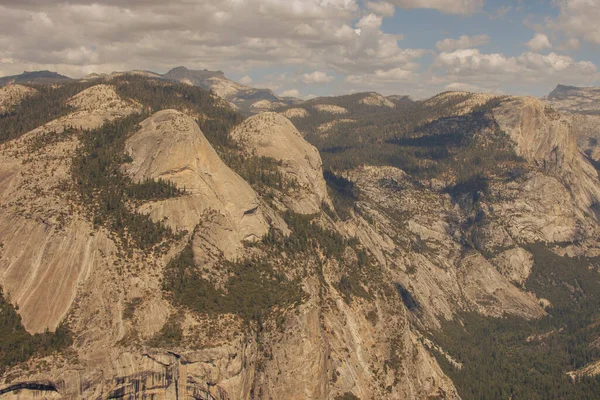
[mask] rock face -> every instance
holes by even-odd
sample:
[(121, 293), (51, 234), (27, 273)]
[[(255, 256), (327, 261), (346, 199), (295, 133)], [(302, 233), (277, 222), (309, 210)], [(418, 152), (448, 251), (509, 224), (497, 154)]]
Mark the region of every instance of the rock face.
[(135, 181), (147, 179), (160, 179), (172, 181), (178, 188), (185, 189), (189, 194), (181, 197), (144, 205), (142, 211), (149, 213), (153, 219), (159, 221), (165, 219), (169, 225), (176, 229), (184, 229), (191, 232), (209, 210), (215, 211), (222, 216), (221, 223), (214, 227), (219, 231), (213, 233), (217, 248), (229, 258), (234, 258), (244, 241), (252, 241), (260, 239), (268, 230), (268, 225), (263, 214), (259, 198), (249, 185), (224, 164), (204, 136), (195, 122), (183, 113), (173, 110), (165, 110), (155, 114), (141, 123), (141, 129), (126, 141), (126, 150), (134, 160), (124, 168)]
[(361, 104), (373, 106), (381, 106), (391, 108), (395, 108), (396, 106), (395, 104), (383, 96), (377, 93), (370, 93), (369, 95), (361, 99), (359, 102)]
[(530, 162), (540, 167), (547, 173), (558, 179), (564, 188), (556, 188), (560, 192), (569, 191), (574, 198), (573, 208), (582, 210), (578, 216), (582, 218), (584, 212), (592, 213), (590, 207), (600, 199), (600, 187), (596, 170), (580, 153), (576, 134), (572, 127), (570, 120), (535, 98), (513, 98), (505, 101), (494, 111), (494, 116), (501, 129), (505, 131), (516, 144), (517, 153)]
[(386, 265), (393, 280), (401, 285), (415, 300), (418, 312), (422, 314), (422, 319), (432, 326), (437, 326), (441, 318), (452, 319), (454, 314), (461, 311), (474, 311), (493, 316), (501, 316), (506, 313), (532, 318), (544, 315), (535, 297), (518, 289), (492, 264), (476, 251), (464, 253), (462, 234), (457, 226), (448, 222), (460, 218), (460, 212), (447, 194), (433, 192), (417, 185), (401, 170), (391, 167), (364, 167), (354, 171), (348, 177), (357, 184), (361, 193), (359, 209), (373, 223), (364, 223), (354, 228), (359, 236), (380, 258), (380, 262)]
[[(74, 136), (59, 137), (66, 127), (75, 126), (94, 128), (105, 122), (135, 112), (138, 106), (120, 99), (111, 87), (102, 85), (85, 90), (71, 100), (76, 111), (30, 132), (0, 150), (0, 197), (3, 208), (0, 214), (0, 231), (3, 245), (0, 251), (0, 283), (18, 306), (24, 325), (31, 333), (43, 332), (46, 328), (54, 329), (65, 316), (73, 303), (78, 287), (92, 269), (106, 262), (101, 255), (111, 251), (112, 245), (101, 231), (91, 237), (92, 225), (75, 212), (71, 201), (66, 198), (68, 194), (59, 189), (61, 181), (70, 179), (71, 158), (77, 146), (77, 140)], [(37, 143), (47, 140), (51, 143), (38, 149)], [(98, 103), (99, 99), (112, 101)]]
[[(527, 170), (519, 179), (489, 178), (489, 187), (476, 204), (474, 198), (455, 198), (440, 184), (418, 180), (395, 167), (366, 165), (344, 173), (360, 194), (344, 222), (322, 211), (323, 202), (331, 208), (319, 153), (282, 114), (266, 113), (250, 117), (229, 133), (243, 153), (275, 159), (283, 176), (298, 183), (291, 192), (282, 193), (282, 209), (272, 209), (251, 186), (224, 163), (191, 117), (177, 110), (161, 110), (143, 121), (124, 143), (131, 160), (121, 167), (134, 181), (165, 179), (186, 192), (176, 198), (129, 205), (180, 233), (165, 252), (123, 251), (115, 234), (94, 227), (88, 215), (73, 199), (66, 184), (71, 178), (71, 162), (78, 145), (77, 135), (69, 135), (68, 126), (91, 128), (140, 110), (143, 105), (121, 99), (110, 84), (93, 86), (70, 99), (74, 112), (0, 146), (0, 283), (16, 305), (28, 332), (41, 332), (67, 318), (75, 340), (70, 350), (10, 368), (0, 380), (0, 398), (96, 398), (304, 399), (325, 400), (351, 393), (362, 399), (434, 398), (459, 399), (458, 393), (433, 356), (452, 357), (426, 335), (466, 310), (497, 318), (509, 314), (531, 319), (546, 315), (537, 298), (522, 287), (534, 265), (527, 243), (562, 241), (583, 237), (585, 246), (596, 247), (597, 221), (592, 213), (600, 191), (591, 165), (579, 152), (571, 123), (541, 102), (531, 98), (504, 98), (489, 112), (526, 162)], [(235, 261), (270, 262), (277, 273), (276, 280), (260, 274), (265, 291), (249, 292), (255, 299), (275, 291), (279, 279), (288, 278), (302, 288), (302, 300), (249, 321), (239, 315), (193, 311), (165, 293), (165, 268), (189, 243), (195, 265), (203, 276), (216, 272), (225, 280), (237, 272), (228, 269)], [(444, 112), (459, 116), (495, 97), (459, 93), (440, 95), (430, 107), (452, 104)], [(321, 233), (324, 242), (294, 253), (294, 224), (313, 221), (297, 240), (300, 244)], [(173, 328), (176, 319), (181, 329), (181, 341), (155, 341), (161, 331)], [(245, 283), (217, 295), (242, 296)], [(321, 112), (337, 113), (341, 110), (324, 105)], [(294, 222), (287, 210), (303, 214)], [(303, 113), (290, 109), (291, 116), (306, 117)], [(585, 254), (584, 246), (568, 250)], [(271, 239), (276, 247), (260, 247)], [(184, 279), (198, 279), (191, 273)]]
[[(434, 109), (439, 107), (447, 110), (445, 115), (440, 116), (457, 116), (466, 114), (472, 112), (473, 108), (484, 104), (490, 100), (499, 97), (494, 95), (453, 91), (439, 94), (425, 101), (424, 100), (424, 105), (430, 108)], [(432, 117), (440, 117), (433, 114)]]
[(581, 88), (569, 86), (558, 85), (556, 89), (547, 96), (541, 99), (556, 109), (564, 113), (569, 120), (578, 139), (579, 148), (590, 158), (596, 161), (600, 160), (600, 88), (596, 87), (589, 87)]
[(318, 111), (323, 113), (327, 113), (337, 115), (346, 114), (349, 112), (346, 108), (339, 106), (328, 104), (318, 104), (313, 107)]
[(577, 87), (561, 85), (558, 85), (550, 94), (543, 99), (551, 104), (557, 109), (564, 111), (575, 113), (596, 114), (600, 112), (600, 87)]
[(298, 118), (303, 118), (308, 116), (310, 114), (305, 109), (301, 108), (292, 108), (287, 110), (282, 113), (285, 117), (289, 119)]
[(184, 67), (178, 67), (161, 76), (167, 80), (179, 82), (202, 87), (208, 89), (229, 102), (242, 111), (253, 114), (259, 112), (270, 110), (276, 107), (290, 105), (300, 101), (294, 98), (283, 98), (276, 95), (269, 89), (258, 89), (235, 82), (225, 77), (224, 73), (220, 71), (196, 70), (189, 70)]
[(280, 168), (287, 178), (295, 180), (299, 186), (287, 199), (286, 205), (294, 211), (306, 214), (313, 214), (319, 212), (323, 202), (330, 203), (322, 170), (322, 163), (320, 155), (317, 149), (305, 141), (293, 124), (285, 117), (276, 113), (262, 113), (248, 119), (242, 124), (231, 132), (232, 139), (239, 143), (242, 148), (249, 152), (259, 156), (272, 158), (282, 163)]
[(534, 98), (512, 98), (503, 102), (499, 107), (494, 110), (494, 116), (502, 129), (507, 132), (512, 140), (516, 143), (517, 153), (529, 161), (536, 163), (549, 170), (553, 168), (563, 168), (567, 170), (578, 166), (579, 156), (576, 138), (570, 128), (569, 122), (558, 113), (547, 106), (542, 102)]

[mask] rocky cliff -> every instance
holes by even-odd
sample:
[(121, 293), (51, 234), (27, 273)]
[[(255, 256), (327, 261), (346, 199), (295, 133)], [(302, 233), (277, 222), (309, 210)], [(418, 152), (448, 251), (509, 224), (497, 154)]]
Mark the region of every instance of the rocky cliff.
[[(570, 119), (535, 99), (447, 93), (423, 103), (400, 105), (374, 94), (351, 97), (353, 122), (360, 125), (367, 106), (393, 119), (402, 107), (418, 107), (425, 117), (407, 139), (412, 147), (424, 148), (424, 136), (437, 140), (456, 124), (474, 131), (465, 139), (443, 142), (465, 160), (471, 149), (501, 148), (500, 168), (480, 169), (485, 176), (461, 176), (450, 162), (440, 175), (418, 175), (381, 162), (335, 171), (334, 182), (325, 182), (321, 154), (284, 115), (265, 112), (242, 121), (233, 115), (233, 130), (223, 132), (228, 112), (200, 89), (194, 94), (207, 102), (187, 103), (182, 94), (164, 98), (169, 107), (157, 109), (140, 93), (150, 86), (154, 97), (167, 82), (122, 79), (96, 84), (65, 100), (65, 114), (0, 145), (0, 284), (30, 334), (67, 326), (73, 343), (57, 352), (32, 354), (31, 358), (7, 364), (2, 376), (0, 398), (55, 398), (336, 399), (353, 396), (363, 399), (432, 398), (458, 399), (459, 394), (443, 361), (458, 369), (464, 366), (437, 343), (435, 333), (451, 321), (461, 321), (466, 313), (496, 318), (517, 317), (524, 321), (544, 318), (552, 305), (527, 285), (537, 260), (528, 245), (538, 242), (570, 242), (564, 251), (586, 257), (598, 253), (596, 207), (600, 190), (592, 164), (580, 152)], [(316, 114), (344, 117), (337, 104), (318, 104), (311, 109), (291, 108), (286, 116), (303, 119)], [(3, 90), (0, 103), (19, 108), (13, 92)]]
[(245, 122), (232, 131), (230, 135), (239, 145), (242, 150), (262, 157), (267, 157), (281, 162), (280, 169), (286, 178), (294, 181), (297, 186), (293, 191), (287, 194), (285, 201), (289, 208), (297, 212), (305, 214), (314, 214), (320, 211), (323, 203), (329, 203), (325, 181), (323, 175), (321, 158), (317, 149), (305, 141), (291, 122), (282, 115), (275, 113), (263, 113), (247, 119)]
[[(456, 392), (413, 330), (397, 294), (376, 295), (374, 287), (368, 301), (350, 302), (339, 293), (340, 268), (352, 268), (354, 250), (348, 246), (344, 260), (326, 259), (318, 247), (310, 247), (304, 257), (289, 259), (278, 257), (282, 273), (300, 278), (304, 301), (290, 310), (279, 310), (257, 327), (254, 321), (249, 326), (236, 314), (201, 315), (177, 305), (164, 295), (161, 282), (165, 267), (180, 251), (183, 245), (190, 240), (196, 262), (218, 268), (224, 260), (251, 256), (266, 250), (242, 246), (242, 242), (262, 239), (268, 228), (291, 232), (284, 223), (239, 176), (227, 168), (192, 119), (175, 110), (163, 110), (142, 121), (123, 146), (130, 159), (121, 168), (135, 181), (160, 178), (171, 181), (185, 193), (177, 198), (142, 203), (137, 210), (171, 226), (183, 238), (164, 253), (146, 253), (135, 249), (128, 255), (123, 252), (123, 243), (111, 230), (94, 228), (81, 204), (74, 202), (62, 181), (70, 179), (70, 163), (78, 145), (78, 136), (65, 134), (39, 143), (34, 140), (42, 135), (57, 135), (68, 126), (94, 128), (100, 123), (135, 112), (138, 106), (121, 99), (107, 84), (92, 87), (68, 101), (78, 110), (3, 146), (3, 198), (8, 200), (2, 214), (3, 241), (2, 252), (2, 285), (18, 309), (29, 332), (55, 328), (65, 317), (75, 339), (71, 350), (18, 365), (6, 373), (1, 395), (19, 398), (118, 398), (143, 395), (158, 398), (329, 398), (351, 392), (364, 398), (391, 396), (425, 397), (439, 392), (456, 398)], [(290, 122), (268, 114), (260, 118), (260, 131), (273, 147), (268, 154), (278, 157), (286, 174), (294, 167), (307, 203), (298, 210), (315, 214), (321, 201), (327, 201), (318, 153), (295, 132)], [(161, 333), (175, 324), (181, 327), (184, 340), (176, 343), (160, 342)], [(375, 366), (387, 359), (396, 360), (384, 370)], [(336, 229), (326, 217), (319, 224)], [(253, 138), (245, 138), (251, 147)]]

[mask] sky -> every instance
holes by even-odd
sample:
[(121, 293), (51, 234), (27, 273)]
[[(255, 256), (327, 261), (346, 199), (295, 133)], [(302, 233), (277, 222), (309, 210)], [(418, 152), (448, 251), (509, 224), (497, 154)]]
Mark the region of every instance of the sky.
[(375, 90), (386, 95), (403, 93), (420, 99), (447, 90), (455, 90), (541, 96), (547, 94), (558, 84), (581, 86), (600, 85), (600, 0), (187, 0), (0, 0), (0, 77), (26, 71), (48, 69), (76, 78), (95, 72), (102, 73), (140, 69), (163, 73), (179, 65), (192, 69), (222, 70), (231, 79), (256, 87), (269, 88), (278, 94), (305, 98)]

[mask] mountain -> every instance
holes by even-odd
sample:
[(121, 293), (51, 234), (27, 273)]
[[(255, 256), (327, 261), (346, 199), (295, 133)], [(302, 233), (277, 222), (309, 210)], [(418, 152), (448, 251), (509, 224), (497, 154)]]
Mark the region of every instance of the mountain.
[(548, 95), (542, 99), (548, 103), (553, 107), (569, 115), (570, 121), (577, 136), (580, 149), (592, 160), (596, 162), (600, 161), (600, 148), (599, 144), (600, 136), (600, 87), (578, 87), (559, 85)]
[[(223, 71), (195, 70), (190, 70), (184, 67), (177, 67), (162, 75), (150, 71), (138, 70), (100, 74), (94, 73), (81, 78), (80, 81), (109, 80), (125, 75), (135, 75), (188, 84), (210, 90), (227, 101), (241, 112), (248, 115), (269, 111), (295, 104), (300, 104), (302, 100), (292, 97), (280, 97), (276, 95), (269, 89), (258, 89), (235, 82), (225, 77)], [(63, 83), (72, 79), (51, 71), (37, 71), (35, 72), (25, 72), (21, 75), (9, 76), (0, 78), (0, 87), (12, 84), (36, 84)]]
[(26, 71), (19, 75), (0, 77), (0, 87), (5, 86), (11, 84), (39, 84), (60, 83), (65, 82), (72, 79), (68, 77), (55, 72), (47, 71), (38, 71), (30, 72)]
[(294, 98), (283, 98), (276, 95), (269, 89), (256, 89), (227, 79), (222, 71), (196, 70), (189, 70), (184, 67), (177, 67), (162, 75), (165, 79), (201, 87), (210, 90), (231, 103), (244, 113), (252, 114), (264, 111), (268, 111), (291, 104), (296, 104), (299, 100)]
[(247, 117), (199, 84), (203, 80), (225, 79), (219, 72), (176, 70), (169, 79), (129, 73), (65, 83), (0, 91), (0, 102), (6, 110), (0, 121), (0, 397), (35, 398), (77, 398), (324, 399), (595, 398), (599, 391), (600, 230), (599, 223), (600, 183), (594, 164), (580, 150), (570, 117), (534, 98), (447, 92), (422, 101), (366, 93), (320, 98)]
[(594, 115), (600, 114), (600, 88), (596, 87), (578, 87), (559, 85), (544, 99), (549, 102), (556, 108), (564, 111), (575, 112)]

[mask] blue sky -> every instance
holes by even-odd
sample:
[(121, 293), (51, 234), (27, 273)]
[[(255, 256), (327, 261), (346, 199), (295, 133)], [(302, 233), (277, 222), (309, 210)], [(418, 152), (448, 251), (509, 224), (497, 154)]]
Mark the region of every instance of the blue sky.
[(559, 83), (584, 86), (600, 85), (598, 69), (600, 65), (600, 0), (197, 0), (175, 0), (168, 2), (156, 0), (3, 0), (0, 6), (0, 75), (19, 73), (24, 70), (51, 69), (76, 78), (90, 73), (142, 69), (165, 72), (172, 67), (182, 65), (192, 68), (222, 69), (231, 78), (253, 86), (269, 87), (279, 94), (305, 97), (375, 90), (385, 94), (408, 94), (420, 99), (445, 90), (464, 90), (542, 96)]

